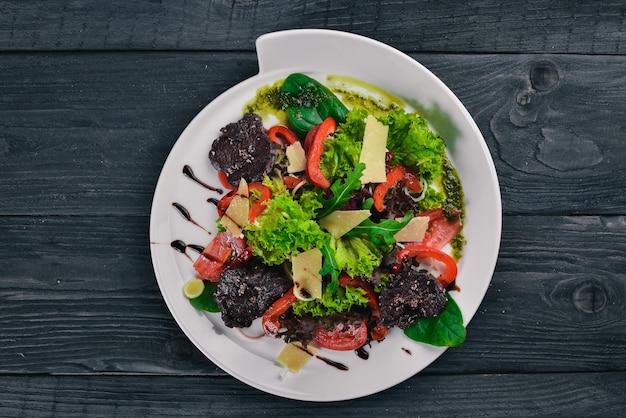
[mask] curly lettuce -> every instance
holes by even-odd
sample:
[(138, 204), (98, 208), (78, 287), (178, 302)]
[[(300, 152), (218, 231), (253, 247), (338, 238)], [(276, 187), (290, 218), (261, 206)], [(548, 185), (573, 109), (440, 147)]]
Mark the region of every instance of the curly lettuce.
[(364, 307), (368, 305), (368, 300), (365, 289), (357, 287), (347, 286), (341, 287), (334, 292), (327, 289), (323, 292), (321, 298), (309, 301), (298, 301), (292, 305), (293, 310), (296, 315), (300, 316), (311, 315), (309, 316), (319, 317), (331, 315), (335, 313), (347, 312), (356, 306)]
[(365, 109), (353, 109), (347, 115), (346, 122), (338, 126), (333, 139), (325, 141), (320, 166), (322, 171), (331, 183), (336, 180), (344, 177), (354, 169), (359, 160), (362, 147), (362, 143), (365, 126), (365, 120), (368, 114)]
[(430, 129), (425, 119), (418, 114), (412, 113), (406, 113), (402, 110), (396, 110), (381, 118), (382, 123), (389, 126), (387, 145), (388, 150), (393, 154), (391, 165), (402, 165), (414, 170), (423, 178), (429, 180), (438, 179), (442, 174), (442, 165), (446, 155), (445, 151), (446, 145), (443, 139)]
[(303, 194), (297, 202), (286, 189), (277, 182), (266, 179), (264, 183), (273, 191), (272, 198), (266, 202), (266, 208), (257, 218), (255, 223), (247, 224), (244, 229), (245, 236), (254, 254), (262, 259), (266, 265), (277, 265), (291, 258), (291, 256), (315, 247), (321, 247), (329, 240), (330, 235), (322, 230), (318, 223), (314, 220), (316, 210), (321, 206), (315, 193)]
[(334, 250), (334, 255), (337, 266), (340, 271), (344, 271), (349, 275), (353, 277), (370, 277), (376, 267), (380, 266), (385, 253), (389, 251), (389, 246), (378, 247), (368, 240), (361, 237), (352, 237), (344, 236), (335, 240), (331, 240), (331, 246)]

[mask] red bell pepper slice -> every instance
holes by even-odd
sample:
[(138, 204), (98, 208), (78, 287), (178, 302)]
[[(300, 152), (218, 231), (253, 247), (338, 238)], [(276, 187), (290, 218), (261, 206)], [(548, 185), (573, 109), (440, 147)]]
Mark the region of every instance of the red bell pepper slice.
[(317, 328), (314, 332), (314, 341), (320, 346), (329, 349), (339, 351), (350, 351), (355, 350), (361, 347), (367, 342), (368, 336), (366, 321), (362, 320), (360, 325), (338, 323), (333, 330), (327, 330), (323, 328)]
[(267, 133), (268, 136), (271, 141), (279, 145), (284, 146), (287, 144), (291, 145), (297, 141), (297, 137), (294, 132), (287, 127), (282, 125), (275, 125), (270, 128)]
[(335, 132), (336, 126), (336, 122), (332, 117), (328, 117), (319, 125), (313, 137), (308, 150), (306, 169), (308, 177), (313, 184), (321, 188), (326, 188), (330, 187), (330, 183), (321, 170), (320, 166), (321, 158), (324, 148), (324, 142), (328, 136)]
[(251, 183), (248, 186), (250, 190), (255, 190), (261, 193), (261, 197), (250, 207), (248, 217), (250, 223), (254, 222), (257, 217), (263, 212), (266, 206), (266, 202), (271, 198), (271, 193), (270, 189), (266, 186), (259, 182)]
[(443, 263), (445, 266), (445, 271), (438, 276), (437, 279), (444, 288), (450, 285), (456, 278), (458, 271), (457, 264), (451, 256), (438, 249), (421, 244), (417, 244), (409, 246), (402, 249), (396, 254), (399, 261), (404, 261), (405, 259), (414, 257), (421, 258), (432, 258)]
[(374, 207), (378, 212), (382, 212), (384, 209), (384, 199), (389, 190), (399, 182), (404, 181), (411, 191), (415, 193), (420, 193), (422, 190), (422, 186), (417, 175), (415, 173), (403, 166), (395, 166), (387, 172), (386, 181), (377, 185), (372, 196), (374, 200)]
[(262, 326), (266, 335), (276, 337), (281, 327), (279, 317), (287, 311), (293, 303), (297, 301), (297, 299), (291, 287), (283, 296), (273, 303), (267, 311), (262, 315)]
[(307, 153), (313, 140), (320, 126), (321, 125), (317, 125), (310, 129), (305, 138), (304, 145), (303, 143), (303, 148)]
[(293, 189), (296, 187), (305, 180), (303, 178), (290, 176), (284, 176), (283, 178), (283, 182), (285, 185), (287, 189)]
[(226, 268), (239, 266), (247, 261), (251, 256), (251, 252), (244, 239), (233, 236), (229, 231), (224, 231), (218, 233), (211, 241), (196, 260), (193, 266), (201, 279), (216, 282), (218, 281), (220, 275)]
[(365, 290), (367, 296), (373, 319), (375, 320), (376, 324), (370, 333), (373, 339), (377, 341), (383, 340), (388, 332), (388, 328), (380, 323), (380, 311), (378, 298), (371, 285), (360, 278), (354, 278), (347, 275), (344, 275), (339, 278), (339, 285), (343, 287), (349, 285), (354, 287), (358, 287)]
[(428, 227), (425, 236), (421, 243), (422, 244), (432, 248), (441, 249), (455, 237), (462, 227), (462, 223), (459, 211), (453, 211), (452, 214), (455, 218), (451, 219), (446, 217), (443, 208), (437, 208), (422, 213), (418, 216), (427, 216), (430, 218)]

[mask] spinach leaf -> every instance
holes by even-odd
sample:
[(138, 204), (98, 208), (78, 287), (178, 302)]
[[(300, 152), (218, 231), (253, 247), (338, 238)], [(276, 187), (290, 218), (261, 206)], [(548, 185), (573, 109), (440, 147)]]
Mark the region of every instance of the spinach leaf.
[(195, 298), (189, 299), (190, 304), (196, 309), (215, 313), (220, 312), (220, 310), (214, 298), (214, 293), (217, 288), (217, 283), (213, 282), (205, 281), (205, 287), (203, 291), (199, 296)]
[(463, 324), (462, 312), (450, 294), (448, 294), (448, 301), (445, 310), (435, 317), (420, 318), (408, 328), (404, 329), (404, 333), (412, 340), (425, 343), (436, 346), (443, 346), (454, 347), (464, 343), (466, 336), (466, 330)]
[(310, 129), (321, 122), (327, 117), (333, 117), (337, 123), (341, 123), (345, 122), (348, 111), (347, 107), (327, 88), (315, 80), (301, 73), (295, 73), (288, 76), (283, 83), (281, 89), (286, 113), (287, 113), (292, 129), (298, 137), (303, 138)]

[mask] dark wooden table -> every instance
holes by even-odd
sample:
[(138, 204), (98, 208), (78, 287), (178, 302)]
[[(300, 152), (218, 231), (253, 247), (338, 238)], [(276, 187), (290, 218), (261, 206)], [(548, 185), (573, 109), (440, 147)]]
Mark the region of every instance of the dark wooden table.
[[(0, 416), (342, 415), (473, 416), (621, 416), (626, 402), (626, 1), (475, 1), (469, 2), (341, 0), (323, 1), (206, 0), (202, 1), (47, 1), (1, 0), (0, 15)], [(254, 39), (265, 32), (301, 27), (345, 30), (375, 38), (410, 54), (441, 78), (468, 108), (485, 137), (499, 173), (504, 215), (501, 250), (492, 283), (461, 347), (450, 350), (420, 374), (384, 392), (356, 400), (333, 403), (303, 403), (262, 393), (225, 374), (191, 345), (166, 308), (152, 270), (148, 241), (150, 203), (161, 166), (181, 131), (202, 107), (229, 87), (257, 73)]]

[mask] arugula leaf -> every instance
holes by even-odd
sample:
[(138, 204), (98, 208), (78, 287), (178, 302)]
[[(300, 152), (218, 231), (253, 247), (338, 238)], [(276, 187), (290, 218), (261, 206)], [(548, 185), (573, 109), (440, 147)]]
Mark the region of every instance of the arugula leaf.
[(205, 281), (205, 287), (203, 291), (199, 296), (195, 298), (189, 299), (190, 304), (196, 309), (215, 313), (220, 312), (220, 310), (214, 298), (214, 293), (217, 288), (217, 283), (213, 282)]
[(404, 334), (408, 336), (412, 340), (425, 343), (436, 346), (443, 346), (454, 347), (464, 343), (466, 336), (466, 330), (463, 324), (462, 312), (450, 294), (448, 294), (448, 301), (444, 310), (438, 316), (420, 318), (410, 326), (404, 330)]
[(340, 271), (336, 260), (334, 255), (334, 251), (331, 247), (329, 242), (327, 241), (319, 248), (322, 253), (322, 259), (323, 261), (322, 268), (319, 272), (322, 276), (328, 274), (331, 276), (331, 280), (326, 289), (333, 294), (338, 289), (339, 277)]
[(327, 199), (320, 196), (320, 200), (322, 204), (322, 208), (316, 215), (317, 219), (321, 219), (338, 209), (339, 209), (352, 197), (352, 192), (357, 191), (361, 188), (361, 184), (360, 179), (365, 168), (365, 163), (357, 163), (352, 171), (348, 173), (346, 178), (335, 181), (330, 188), (333, 195), (331, 198)]
[(373, 244), (377, 246), (390, 245), (394, 244), (396, 242), (394, 235), (405, 226), (409, 223), (413, 216), (413, 212), (407, 212), (400, 222), (393, 219), (386, 219), (377, 223), (368, 218), (356, 227), (346, 233), (344, 236), (354, 237), (362, 235), (366, 235)]

